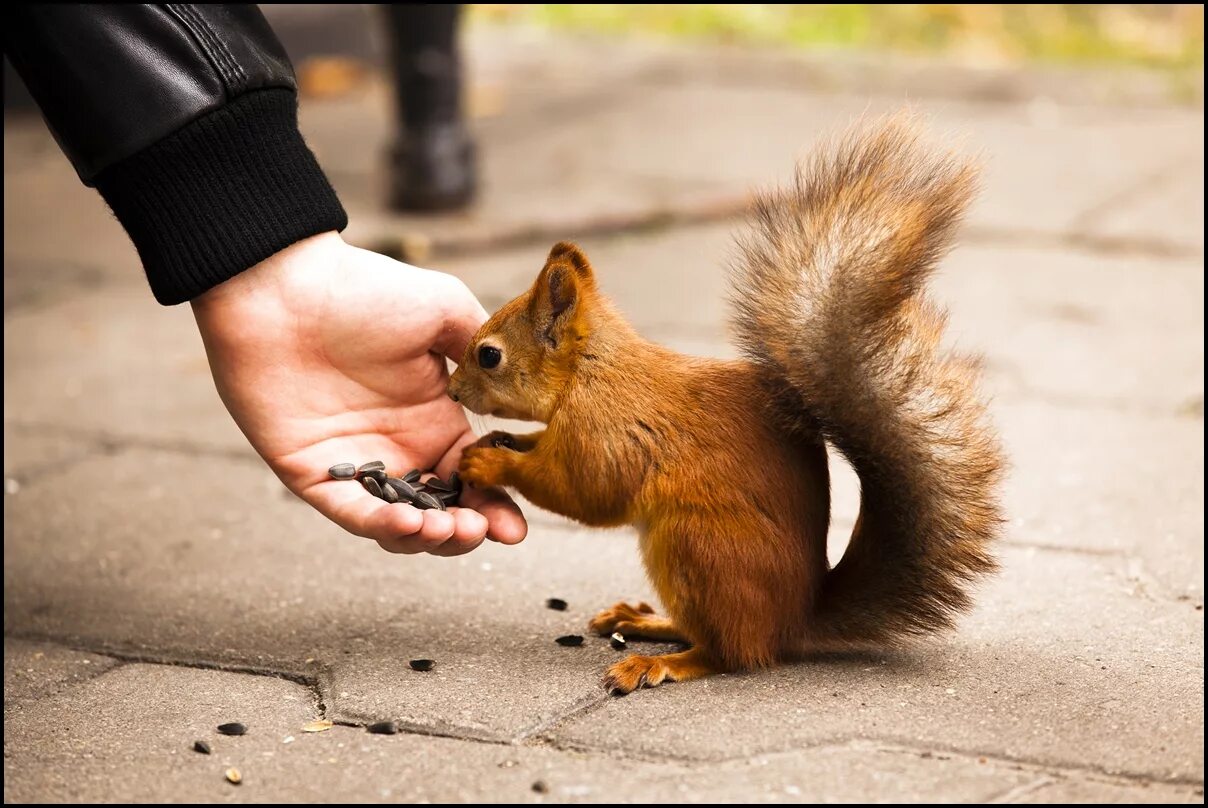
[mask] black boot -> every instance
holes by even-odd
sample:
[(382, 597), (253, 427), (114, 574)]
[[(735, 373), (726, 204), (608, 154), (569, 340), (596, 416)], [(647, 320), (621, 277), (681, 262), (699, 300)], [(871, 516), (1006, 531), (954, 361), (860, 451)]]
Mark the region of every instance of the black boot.
[(461, 106), (461, 66), (456, 44), (457, 25), (460, 14), (459, 5), (413, 5), (391, 4), (384, 7), (389, 25), (398, 132), (390, 156), (390, 206), (396, 210), (413, 212), (449, 210), (465, 207), (473, 200), (477, 185), (475, 146), (465, 124)]

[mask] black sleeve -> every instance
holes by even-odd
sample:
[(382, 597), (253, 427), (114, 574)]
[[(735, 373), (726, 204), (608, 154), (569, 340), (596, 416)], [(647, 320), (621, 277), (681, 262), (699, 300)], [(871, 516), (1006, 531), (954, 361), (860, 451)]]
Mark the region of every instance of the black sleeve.
[(33, 95), (58, 142), (85, 183), (98, 189), (134, 242), (155, 295), (162, 304), (175, 304), (191, 299), (300, 239), (347, 226), (346, 213), (297, 128), (297, 86), (289, 58), (255, 5), (9, 4), (4, 9), (5, 52)]

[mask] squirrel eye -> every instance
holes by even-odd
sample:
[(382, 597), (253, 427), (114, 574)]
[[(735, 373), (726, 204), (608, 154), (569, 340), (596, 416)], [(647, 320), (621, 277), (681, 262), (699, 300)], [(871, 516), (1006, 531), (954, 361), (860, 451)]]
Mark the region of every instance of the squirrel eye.
[(494, 346), (484, 345), (479, 348), (478, 355), (478, 364), (484, 369), (491, 369), (496, 367), (501, 362), (502, 355), (500, 350)]

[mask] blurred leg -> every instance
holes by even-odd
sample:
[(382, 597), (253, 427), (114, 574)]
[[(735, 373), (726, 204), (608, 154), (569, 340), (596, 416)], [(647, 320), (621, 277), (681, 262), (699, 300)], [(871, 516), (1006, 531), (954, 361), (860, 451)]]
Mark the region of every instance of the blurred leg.
[(461, 12), (460, 5), (417, 5), (389, 4), (382, 7), (388, 26), (391, 62), (396, 99), (397, 131), (391, 157), (391, 207), (402, 210), (418, 211), (460, 208), (469, 203), (475, 192), (475, 149), (464, 122), (461, 103), (461, 66), (457, 43), (457, 30)]

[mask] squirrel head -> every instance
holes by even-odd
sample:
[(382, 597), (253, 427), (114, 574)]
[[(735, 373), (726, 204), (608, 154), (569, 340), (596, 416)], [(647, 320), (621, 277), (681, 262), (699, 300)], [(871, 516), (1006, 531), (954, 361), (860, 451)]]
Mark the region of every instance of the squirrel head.
[(573, 243), (561, 242), (554, 246), (531, 289), (502, 307), (476, 332), (449, 384), (449, 396), (475, 413), (548, 423), (589, 339), (588, 318), (597, 296), (593, 270), (585, 254)]

